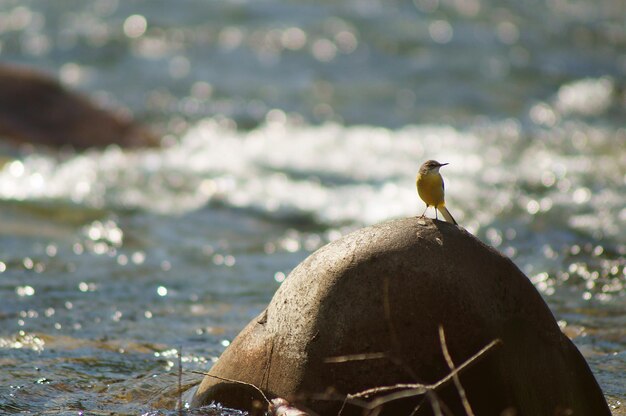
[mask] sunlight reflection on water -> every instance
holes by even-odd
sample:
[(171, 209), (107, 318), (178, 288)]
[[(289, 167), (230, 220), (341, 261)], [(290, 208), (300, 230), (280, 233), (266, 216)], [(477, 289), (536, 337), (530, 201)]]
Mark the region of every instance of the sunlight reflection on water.
[[(49, 413), (54, 405), (74, 414), (100, 408), (120, 413), (173, 414), (176, 380), (176, 355), (182, 346), (184, 369), (205, 371), (242, 327), (262, 309), (292, 268), (310, 252), (359, 226), (391, 218), (421, 214), (423, 207), (415, 194), (414, 175), (421, 161), (432, 157), (451, 164), (443, 170), (448, 207), (463, 226), (514, 260), (544, 295), (564, 332), (576, 341), (613, 405), (624, 399), (626, 256), (626, 157), (624, 121), (624, 59), (617, 51), (626, 39), (620, 0), (502, 4), (490, 0), (452, 1), (309, 3), (219, 1), (153, 2), (0, 0), (0, 56), (4, 61), (29, 64), (56, 74), (68, 87), (88, 92), (100, 105), (134, 113), (163, 132), (162, 149), (130, 151), (114, 147), (80, 154), (7, 150), (0, 161), (0, 348), (6, 377), (0, 385), (0, 410)], [(184, 373), (184, 384), (191, 385), (200, 377)], [(239, 414), (218, 408), (205, 410), (220, 415)]]

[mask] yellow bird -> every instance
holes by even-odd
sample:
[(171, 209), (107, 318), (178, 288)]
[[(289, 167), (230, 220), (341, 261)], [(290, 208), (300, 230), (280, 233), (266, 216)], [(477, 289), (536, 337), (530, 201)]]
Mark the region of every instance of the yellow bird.
[(439, 210), (447, 221), (456, 225), (457, 223), (445, 206), (444, 187), (444, 181), (438, 170), (449, 163), (440, 163), (434, 160), (427, 160), (420, 168), (416, 178), (416, 183), (417, 191), (420, 197), (426, 204), (426, 208), (421, 216), (423, 218), (429, 206), (433, 206), (435, 209), (436, 219), (438, 219), (437, 210)]

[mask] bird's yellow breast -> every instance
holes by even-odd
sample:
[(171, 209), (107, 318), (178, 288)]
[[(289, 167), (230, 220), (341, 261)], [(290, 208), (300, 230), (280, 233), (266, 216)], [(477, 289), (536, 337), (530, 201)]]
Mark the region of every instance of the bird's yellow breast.
[(442, 176), (438, 173), (432, 173), (428, 174), (418, 174), (416, 180), (417, 191), (422, 200), (429, 206), (439, 207), (445, 205), (444, 198), (444, 190)]

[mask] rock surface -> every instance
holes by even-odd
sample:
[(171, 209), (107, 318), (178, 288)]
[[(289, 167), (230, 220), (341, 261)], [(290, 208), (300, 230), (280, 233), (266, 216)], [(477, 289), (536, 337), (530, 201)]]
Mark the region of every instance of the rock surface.
[[(443, 326), (452, 360), (459, 365), (493, 340), (500, 339), (502, 343), (461, 374), (461, 380), (475, 415), (499, 415), (506, 409), (515, 409), (517, 415), (610, 415), (605, 399), (585, 361), (570, 340), (562, 334), (549, 309), (530, 281), (512, 262), (459, 227), (430, 219), (407, 218), (361, 229), (321, 248), (295, 268), (276, 293), (268, 307), (237, 336), (209, 372), (218, 376), (250, 383), (263, 389), (269, 397), (281, 397), (302, 408), (308, 408), (321, 415), (337, 415), (342, 403), (341, 396), (374, 387), (405, 383), (435, 383), (450, 372), (443, 356), (438, 334), (439, 325)], [(251, 388), (206, 376), (195, 394), (191, 405), (199, 406), (216, 400), (229, 407), (248, 409), (252, 401), (261, 399)], [(450, 382), (435, 393), (456, 416), (465, 414), (458, 392)], [(384, 406), (382, 414), (407, 416), (422, 399), (412, 398), (392, 402)], [(367, 359), (328, 362), (328, 358), (352, 356), (356, 354), (373, 354)], [(341, 415), (363, 414), (357, 406), (347, 405)], [(426, 401), (415, 414), (420, 415), (434, 414)]]
[(103, 147), (114, 144), (124, 147), (156, 146), (158, 141), (149, 131), (135, 123), (129, 118), (99, 108), (86, 98), (76, 93), (70, 92), (54, 79), (33, 70), (17, 66), (0, 65), (0, 137), (19, 143), (26, 143), (51, 147), (71, 146), (76, 149), (83, 149), (91, 147)]

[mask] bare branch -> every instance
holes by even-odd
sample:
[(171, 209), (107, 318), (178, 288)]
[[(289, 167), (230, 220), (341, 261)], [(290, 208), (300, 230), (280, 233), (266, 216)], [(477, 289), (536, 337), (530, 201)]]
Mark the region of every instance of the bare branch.
[[(460, 397), (465, 411), (468, 416), (474, 416), (474, 414), (468, 400), (464, 389), (460, 381), (458, 374), (454, 374), (452, 378)], [(440, 342), (443, 353), (445, 359), (447, 364), (451, 371), (454, 371), (455, 368), (447, 346), (444, 329), (442, 325), (439, 325), (439, 334)]]
[(192, 370), (191, 371), (192, 373), (206, 376), (218, 379), (219, 380), (235, 383), (248, 386), (254, 389), (259, 392), (266, 402), (269, 407), (271, 402), (260, 388), (253, 384), (237, 380), (227, 378), (218, 376), (208, 373)]
[(178, 396), (178, 402), (179, 416), (182, 416), (183, 412), (182, 399), (182, 344), (179, 348), (177, 356), (178, 360), (178, 392), (177, 390)]
[(395, 354), (390, 357), (392, 362), (407, 372), (407, 373), (412, 379), (417, 380), (418, 378), (414, 372), (404, 361), (401, 357), (401, 345), (394, 325), (391, 312), (390, 291), (390, 279), (387, 275), (383, 281), (383, 306), (386, 322), (388, 327), (393, 348), (395, 350)]
[(447, 384), (462, 371), (474, 364), (487, 352), (497, 345), (501, 344), (501, 340), (497, 339), (487, 345), (459, 366), (455, 368), (444, 378), (433, 384), (398, 384), (391, 386), (385, 386), (372, 388), (353, 394), (347, 396), (346, 401), (351, 403), (353, 398), (361, 398), (388, 391), (393, 391), (395, 392), (380, 397), (368, 402), (366, 408), (371, 409), (375, 408), (396, 400), (423, 395), (430, 391), (435, 390)]
[(441, 407), (440, 402), (437, 396), (430, 391), (426, 392), (426, 396), (429, 400), (435, 416), (444, 416)]
[(371, 360), (387, 358), (388, 354), (384, 352), (380, 352), (378, 353), (367, 353), (347, 355), (331, 357), (326, 358), (324, 361), (326, 363), (341, 363), (353, 361)]
[[(452, 364), (450, 373), (440, 380), (432, 384), (423, 384), (415, 383), (376, 387), (343, 396), (325, 394), (309, 396), (317, 400), (339, 400), (343, 402), (338, 416), (342, 413), (346, 404), (351, 404), (376, 413), (384, 405), (393, 401), (418, 396), (426, 396), (430, 402), (432, 406), (436, 406), (438, 410), (433, 409), (437, 415), (451, 414), (445, 404), (438, 400), (435, 391), (445, 385), (449, 384), (458, 374), (479, 361), (488, 352), (502, 342), (499, 338), (488, 344), (456, 368)], [(191, 370), (191, 372), (229, 382), (245, 385), (251, 387), (260, 393), (267, 403), (269, 407), (272, 403), (261, 389), (253, 384), (219, 376), (208, 373)], [(378, 354), (358, 354), (351, 356), (330, 357), (331, 362), (341, 362), (362, 359), (375, 359), (371, 357), (361, 357)], [(368, 402), (362, 399), (382, 393), (389, 393)], [(446, 345), (444, 354), (449, 356)], [(445, 343), (444, 337), (442, 347)], [(418, 405), (414, 412), (420, 407)], [(474, 413), (468, 413), (469, 416)]]
[(349, 395), (353, 398), (362, 398), (390, 391), (404, 389), (418, 390), (419, 389), (424, 391), (420, 394), (424, 394), (429, 387), (429, 385), (420, 384), (414, 383), (408, 384), (398, 384), (390, 386), (383, 386), (371, 388), (360, 392)]

